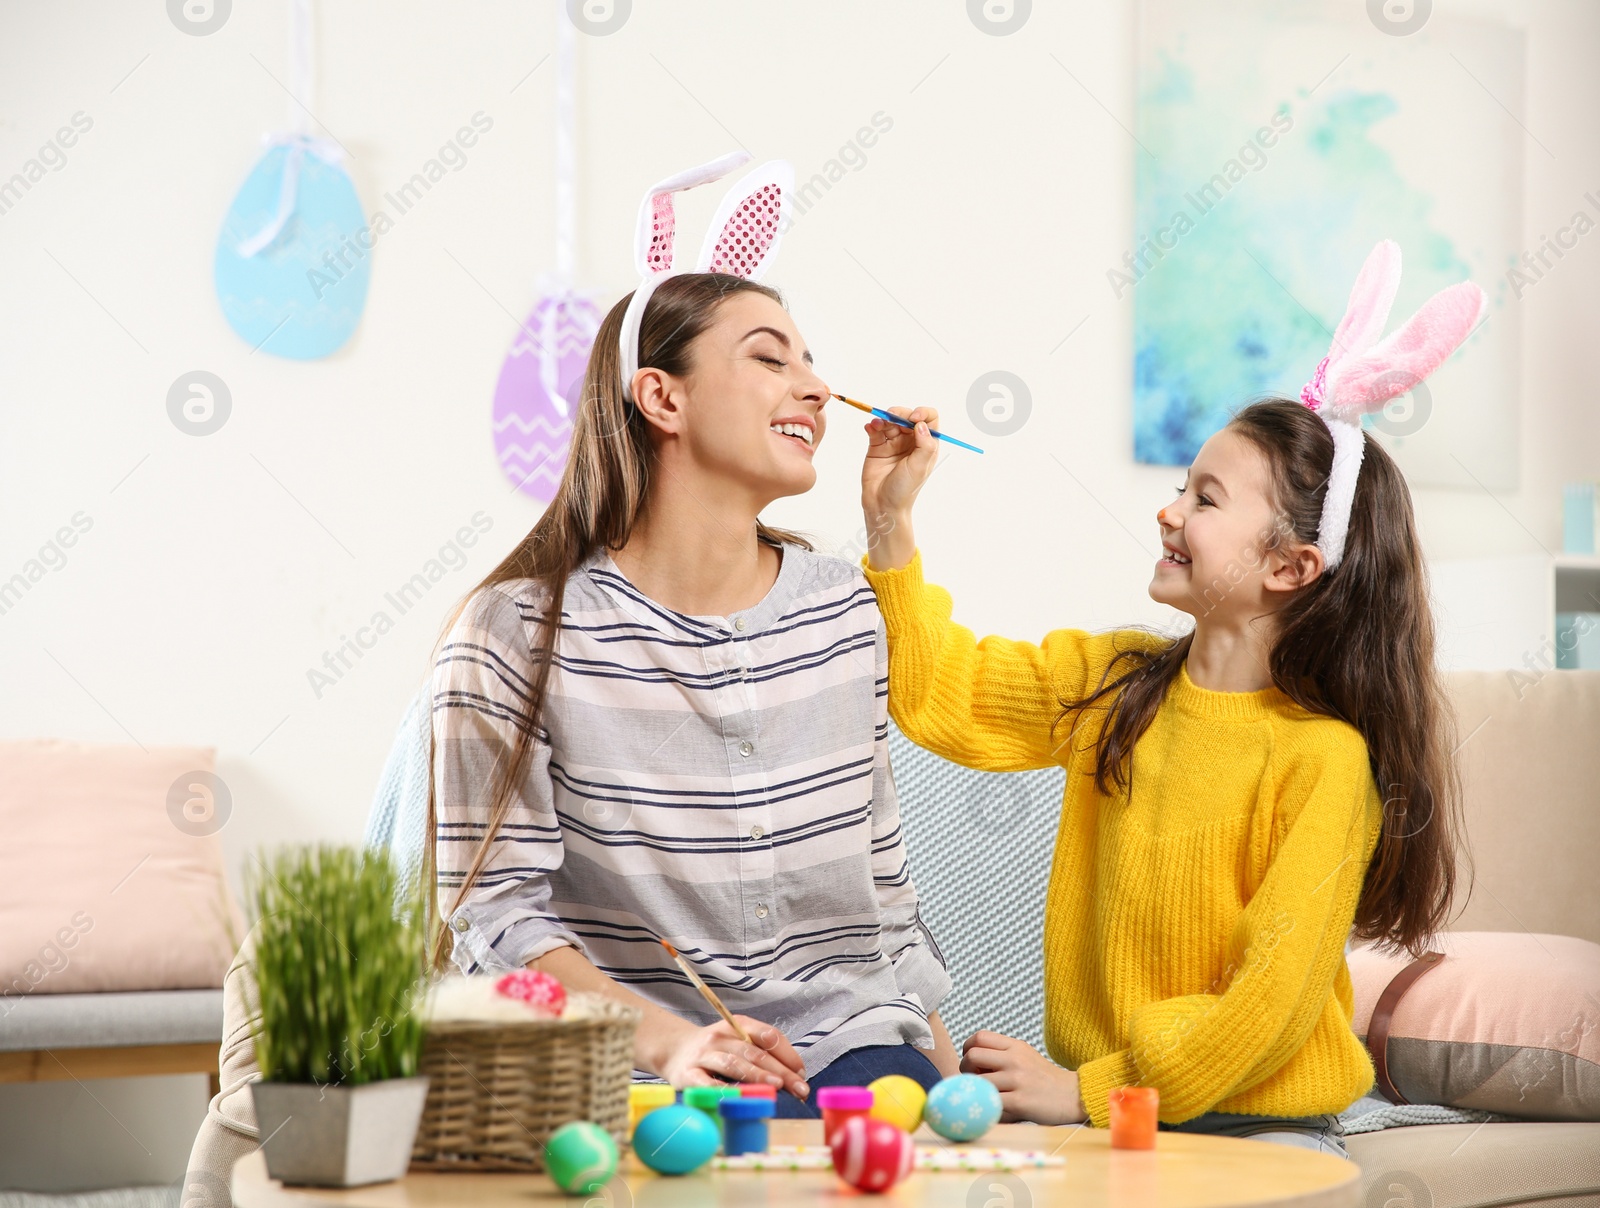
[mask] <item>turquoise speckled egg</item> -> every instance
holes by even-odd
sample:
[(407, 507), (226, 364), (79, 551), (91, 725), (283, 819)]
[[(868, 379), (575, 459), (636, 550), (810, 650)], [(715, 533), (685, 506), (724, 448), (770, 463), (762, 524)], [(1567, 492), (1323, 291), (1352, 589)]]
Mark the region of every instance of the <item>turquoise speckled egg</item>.
[(929, 1093), (923, 1119), (937, 1134), (951, 1141), (968, 1142), (977, 1140), (998, 1121), (1002, 1110), (1000, 1094), (991, 1082), (977, 1075), (961, 1074), (941, 1080)]
[(632, 1138), (633, 1151), (646, 1166), (660, 1174), (675, 1175), (688, 1173), (704, 1165), (715, 1153), (721, 1141), (719, 1128), (704, 1111), (679, 1104), (661, 1107), (649, 1112), (639, 1121)]

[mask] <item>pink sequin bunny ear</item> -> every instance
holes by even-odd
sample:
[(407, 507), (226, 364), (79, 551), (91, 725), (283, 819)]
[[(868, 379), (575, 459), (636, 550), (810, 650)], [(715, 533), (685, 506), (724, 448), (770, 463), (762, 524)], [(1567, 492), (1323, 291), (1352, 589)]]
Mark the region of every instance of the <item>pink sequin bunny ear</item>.
[(674, 195), (678, 192), (716, 181), (753, 158), (746, 151), (735, 151), (709, 162), (676, 174), (652, 186), (641, 203), (636, 230), (635, 250), (636, 266), (642, 277), (671, 272), (675, 266), (675, 236), (676, 220)]
[(711, 223), (697, 263), (697, 271), (725, 273), (753, 280), (760, 279), (772, 263), (782, 232), (782, 221), (793, 194), (794, 176), (792, 165), (784, 161), (771, 161), (750, 172), (732, 187), (721, 203)]
[(726, 273), (755, 280), (768, 270), (782, 234), (783, 217), (794, 191), (794, 168), (780, 159), (763, 164), (730, 188), (711, 223), (695, 269), (678, 266), (678, 217), (673, 195), (722, 178), (750, 161), (749, 151), (733, 152), (650, 186), (641, 203), (633, 243), (633, 259), (639, 270), (639, 283), (623, 314), (617, 344), (623, 398), (633, 402), (633, 377), (639, 370), (639, 331), (652, 294), (662, 281), (683, 272)]

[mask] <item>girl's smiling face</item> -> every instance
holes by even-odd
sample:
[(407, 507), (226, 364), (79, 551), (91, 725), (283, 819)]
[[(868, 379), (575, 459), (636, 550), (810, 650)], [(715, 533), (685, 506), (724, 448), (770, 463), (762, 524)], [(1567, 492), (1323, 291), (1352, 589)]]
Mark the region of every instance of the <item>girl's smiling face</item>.
[(636, 378), (634, 392), (641, 408), (675, 449), (661, 451), (680, 468), (743, 486), (758, 498), (771, 499), (807, 492), (817, 480), (812, 462), (826, 427), (824, 408), (829, 395), (827, 384), (813, 371), (813, 358), (785, 307), (763, 294), (748, 291), (731, 294), (720, 304), (711, 323), (694, 341), (692, 369), (682, 378), (645, 368)]
[(1294, 559), (1286, 556), (1297, 543), (1275, 504), (1270, 467), (1265, 456), (1250, 440), (1226, 426), (1204, 443), (1174, 501), (1157, 512), (1163, 550), (1148, 591), (1152, 598), (1199, 618), (1248, 620), (1276, 610), (1298, 585), (1307, 568), (1304, 552)]

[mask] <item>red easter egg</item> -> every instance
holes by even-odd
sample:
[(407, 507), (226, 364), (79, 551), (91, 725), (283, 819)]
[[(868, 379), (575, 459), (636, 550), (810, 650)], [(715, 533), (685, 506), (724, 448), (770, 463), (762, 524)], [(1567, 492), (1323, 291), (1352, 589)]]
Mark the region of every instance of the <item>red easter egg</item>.
[(871, 1193), (886, 1192), (910, 1173), (914, 1160), (914, 1145), (909, 1134), (892, 1124), (864, 1117), (852, 1117), (835, 1131), (830, 1145), (835, 1170), (843, 1180), (859, 1190)]
[(566, 992), (559, 980), (541, 971), (524, 969), (505, 974), (496, 982), (495, 990), (502, 995), (525, 1002), (530, 1008), (552, 1017), (560, 1017), (566, 1003)]

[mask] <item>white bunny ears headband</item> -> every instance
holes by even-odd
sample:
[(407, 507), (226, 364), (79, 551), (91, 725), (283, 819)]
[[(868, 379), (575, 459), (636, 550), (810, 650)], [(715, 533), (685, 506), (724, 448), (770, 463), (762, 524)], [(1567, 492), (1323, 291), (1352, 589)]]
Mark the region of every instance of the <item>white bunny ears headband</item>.
[(748, 152), (737, 151), (670, 177), (650, 187), (640, 206), (634, 251), (641, 279), (626, 310), (619, 335), (622, 392), (632, 403), (631, 382), (639, 367), (641, 323), (653, 291), (664, 279), (686, 272), (719, 272), (757, 281), (764, 274), (774, 258), (793, 191), (793, 168), (787, 161), (771, 160), (742, 177), (725, 195), (714, 216), (694, 269), (676, 266), (674, 193), (718, 180), (750, 160)]
[(1387, 338), (1379, 341), (1400, 282), (1401, 252), (1394, 240), (1382, 240), (1370, 253), (1352, 289), (1345, 314), (1333, 336), (1330, 350), (1300, 393), (1301, 400), (1325, 420), (1334, 439), (1334, 457), (1327, 484), (1317, 541), (1329, 572), (1342, 561), (1364, 446), (1361, 416), (1410, 391), (1437, 369), (1475, 329), (1488, 303), (1483, 289), (1469, 281), (1450, 286), (1431, 297), (1409, 320)]

